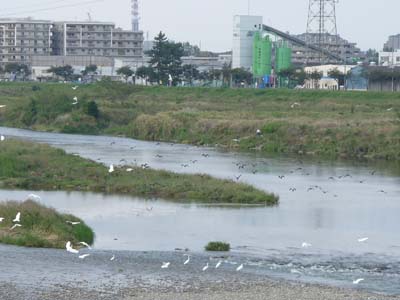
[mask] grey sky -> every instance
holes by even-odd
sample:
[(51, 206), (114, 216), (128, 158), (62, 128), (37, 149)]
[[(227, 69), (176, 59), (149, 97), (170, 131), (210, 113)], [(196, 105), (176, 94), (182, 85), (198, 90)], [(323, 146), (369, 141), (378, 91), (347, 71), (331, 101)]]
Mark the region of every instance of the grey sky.
[[(203, 50), (223, 51), (231, 49), (233, 14), (247, 14), (247, 0), (140, 0), (142, 18), (141, 27), (145, 32), (149, 32), (150, 39), (160, 30), (165, 31), (169, 38), (179, 41), (189, 41), (195, 44), (201, 43)], [(373, 48), (381, 49), (388, 36), (392, 34), (400, 33), (400, 19), (398, 15), (400, 4), (400, 0), (340, 0), (337, 9), (338, 31), (341, 36), (353, 42), (357, 42), (362, 49)], [(45, 19), (67, 20), (86, 20), (88, 11), (95, 20), (116, 22), (119, 27), (130, 29), (130, 0), (104, 0), (97, 3), (83, 4), (79, 7), (73, 7), (54, 10), (14, 15), (22, 17), (29, 16)], [(251, 14), (262, 15), (265, 23), (281, 30), (293, 33), (301, 33), (305, 31), (307, 18), (308, 0), (251, 0)], [(91, 0), (66, 0), (62, 1), (38, 0), (14, 0), (2, 5), (0, 12), (0, 17), (10, 13), (15, 13), (68, 4), (84, 3)]]

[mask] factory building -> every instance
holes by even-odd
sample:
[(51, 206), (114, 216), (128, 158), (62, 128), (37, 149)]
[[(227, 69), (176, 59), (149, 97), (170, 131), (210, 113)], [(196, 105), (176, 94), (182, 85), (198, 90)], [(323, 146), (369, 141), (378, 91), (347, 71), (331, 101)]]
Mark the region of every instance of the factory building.
[(52, 24), (50, 21), (46, 21), (27, 19), (0, 19), (0, 65), (4, 65), (8, 63), (21, 63), (30, 64), (33, 56), (47, 56), (51, 54), (52, 50)]
[(236, 15), (238, 16), (234, 16), (233, 25), (233, 39), (232, 68), (243, 68), (249, 70), (252, 68), (253, 62), (253, 52), (254, 34), (261, 29), (263, 22), (263, 16)]

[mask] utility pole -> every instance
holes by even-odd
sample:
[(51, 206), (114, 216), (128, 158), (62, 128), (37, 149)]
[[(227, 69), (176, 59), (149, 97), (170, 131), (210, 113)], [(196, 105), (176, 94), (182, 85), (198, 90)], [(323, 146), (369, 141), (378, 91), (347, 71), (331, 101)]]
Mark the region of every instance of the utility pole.
[(139, 23), (140, 19), (139, 6), (139, 1), (137, 0), (131, 0), (132, 8), (131, 6), (132, 24), (132, 31), (137, 32), (139, 31)]

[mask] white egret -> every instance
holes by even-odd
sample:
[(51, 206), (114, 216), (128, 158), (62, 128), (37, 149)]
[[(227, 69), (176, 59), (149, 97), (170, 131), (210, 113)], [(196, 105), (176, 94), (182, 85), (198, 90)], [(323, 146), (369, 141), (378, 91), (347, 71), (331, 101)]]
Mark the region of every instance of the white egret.
[(72, 87), (73, 90), (75, 90), (79, 87), (77, 86)]
[(4, 141), (5, 140), (5, 136), (1, 135), (0, 137), (0, 141)]
[(300, 104), (296, 102), (292, 104), (291, 107), (293, 110), (296, 106), (300, 106)]
[(166, 269), (170, 266), (170, 262), (163, 262), (163, 263), (161, 267), (162, 269)]
[(243, 269), (244, 265), (242, 264), (235, 270), (237, 271), (241, 271)]
[(215, 267), (216, 269), (220, 267), (222, 263), (222, 261), (219, 261), (216, 265)]
[(68, 223), (72, 225), (77, 225), (81, 223), (81, 222), (67, 221), (65, 222)]
[(359, 237), (358, 242), (362, 243), (367, 241), (370, 239), (367, 237), (363, 237), (365, 238), (360, 238)]
[(20, 223), (20, 220), (21, 214), (22, 213), (18, 212), (14, 220), (12, 221), (15, 223)]
[(2, 108), (6, 107), (6, 105), (0, 105), (0, 108)]
[(115, 259), (115, 255), (113, 255), (110, 259), (110, 261), (114, 261)]
[(114, 172), (114, 167), (112, 163), (109, 168), (109, 171), (107, 172), (112, 173)]
[(92, 249), (90, 245), (85, 242), (81, 242), (78, 244), (80, 244), (86, 247), (90, 250)]
[(209, 267), (209, 263), (207, 263), (202, 269), (202, 271), (206, 271)]
[(74, 253), (72, 254), (77, 254), (80, 252), (77, 250), (72, 248), (71, 242), (69, 240), (66, 244), (66, 248), (67, 252)]
[(359, 278), (359, 279), (353, 281), (353, 284), (356, 285), (357, 285), (363, 281), (365, 280), (363, 278)]
[(131, 168), (126, 169), (127, 172), (132, 172), (134, 170)]
[(15, 229), (17, 227), (21, 227), (23, 226), (19, 224), (15, 224), (9, 229), (11, 230)]
[(79, 258), (80, 259), (84, 259), (89, 256), (91, 255), (89, 254), (82, 254), (84, 255), (80, 255)]
[(0, 223), (4, 221), (5, 218), (4, 217), (0, 217)]
[(184, 263), (184, 265), (187, 265), (190, 261), (190, 256), (189, 255), (185, 255), (187, 256), (187, 259)]
[(33, 194), (29, 194), (28, 196), (28, 200), (41, 201), (41, 197), (37, 195)]
[(75, 101), (71, 104), (75, 105), (78, 104), (78, 98), (76, 96), (72, 99)]

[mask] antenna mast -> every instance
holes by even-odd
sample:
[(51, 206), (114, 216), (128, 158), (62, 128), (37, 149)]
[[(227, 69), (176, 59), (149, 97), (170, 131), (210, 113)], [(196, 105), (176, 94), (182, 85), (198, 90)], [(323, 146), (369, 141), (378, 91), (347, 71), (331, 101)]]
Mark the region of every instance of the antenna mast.
[(139, 1), (137, 0), (131, 0), (132, 8), (131, 6), (132, 16), (132, 31), (137, 32), (139, 31), (139, 23), (140, 19), (139, 10)]

